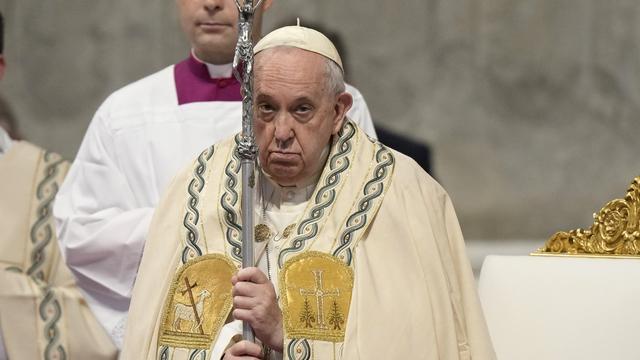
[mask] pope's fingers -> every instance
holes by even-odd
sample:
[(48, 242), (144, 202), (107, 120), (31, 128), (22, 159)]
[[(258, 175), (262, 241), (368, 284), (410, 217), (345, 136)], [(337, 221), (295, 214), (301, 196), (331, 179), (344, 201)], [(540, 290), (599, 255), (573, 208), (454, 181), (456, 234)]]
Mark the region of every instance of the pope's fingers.
[(252, 311), (247, 309), (234, 309), (232, 313), (233, 318), (236, 320), (247, 321), (251, 324), (255, 323), (255, 318)]
[(255, 298), (243, 296), (234, 296), (233, 299), (233, 307), (239, 309), (245, 309), (250, 310), (254, 308), (258, 303), (258, 302)]
[(227, 351), (228, 354), (235, 357), (245, 356), (249, 356), (260, 359), (262, 358), (262, 347), (254, 343), (244, 340), (243, 340), (230, 347)]
[(237, 281), (241, 282), (243, 281), (248, 282), (252, 282), (258, 284), (263, 284), (269, 282), (268, 277), (259, 269), (255, 267), (245, 268), (240, 270), (235, 276), (237, 277)]
[(259, 297), (262, 293), (266, 293), (268, 290), (264, 289), (263, 285), (256, 284), (248, 282), (237, 282), (232, 288), (232, 296), (236, 296)]
[(277, 321), (272, 315), (266, 312), (264, 308), (250, 308), (252, 309), (235, 308), (232, 313), (233, 319), (247, 322), (257, 331), (263, 329), (271, 328), (276, 325)]

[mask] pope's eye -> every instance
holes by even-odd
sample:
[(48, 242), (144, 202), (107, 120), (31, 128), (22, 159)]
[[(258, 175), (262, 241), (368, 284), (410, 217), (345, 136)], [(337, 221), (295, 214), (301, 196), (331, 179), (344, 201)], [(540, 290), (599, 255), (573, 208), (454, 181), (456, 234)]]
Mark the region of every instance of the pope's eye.
[(259, 111), (263, 113), (269, 113), (274, 111), (274, 109), (270, 104), (262, 103), (264, 104), (259, 104), (258, 107)]
[(313, 108), (311, 105), (305, 104), (297, 107), (296, 111), (299, 113), (307, 113), (313, 110)]

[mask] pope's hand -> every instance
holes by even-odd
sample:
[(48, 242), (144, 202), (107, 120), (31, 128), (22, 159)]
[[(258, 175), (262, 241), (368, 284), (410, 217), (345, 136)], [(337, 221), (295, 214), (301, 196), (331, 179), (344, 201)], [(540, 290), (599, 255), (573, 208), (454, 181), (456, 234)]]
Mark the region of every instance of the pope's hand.
[(243, 340), (233, 345), (226, 350), (223, 359), (226, 360), (242, 359), (245, 360), (260, 360), (264, 358), (263, 350), (261, 346), (251, 342)]
[(276, 351), (281, 352), (283, 347), (282, 314), (277, 302), (275, 290), (272, 284), (268, 278), (262, 271), (254, 267), (239, 270), (236, 275), (232, 277), (233, 291), (233, 304), (234, 306), (233, 317), (238, 320), (247, 321), (253, 329), (256, 336), (264, 344)]

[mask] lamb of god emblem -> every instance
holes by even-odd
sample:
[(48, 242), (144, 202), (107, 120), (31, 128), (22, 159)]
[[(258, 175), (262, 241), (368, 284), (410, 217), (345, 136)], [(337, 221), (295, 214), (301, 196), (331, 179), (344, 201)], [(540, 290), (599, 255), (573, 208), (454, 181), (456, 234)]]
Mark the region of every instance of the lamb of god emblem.
[(160, 331), (159, 344), (168, 346), (193, 349), (207, 349), (215, 339), (229, 314), (232, 306), (232, 291), (231, 278), (236, 271), (235, 265), (225, 256), (218, 254), (209, 254), (194, 259), (186, 263), (177, 271), (166, 299)]
[(184, 320), (192, 323), (189, 333), (193, 333), (195, 329), (198, 329), (200, 334), (204, 334), (204, 331), (202, 327), (202, 322), (204, 319), (204, 312), (203, 314), (205, 300), (211, 296), (210, 292), (206, 289), (199, 291), (197, 303), (194, 299), (192, 288), (197, 287), (197, 283), (190, 285), (188, 277), (184, 277), (187, 288), (181, 292), (183, 295), (188, 292), (189, 294), (190, 304), (176, 303), (174, 309), (174, 319), (172, 327), (174, 331), (181, 331), (180, 326), (182, 320)]

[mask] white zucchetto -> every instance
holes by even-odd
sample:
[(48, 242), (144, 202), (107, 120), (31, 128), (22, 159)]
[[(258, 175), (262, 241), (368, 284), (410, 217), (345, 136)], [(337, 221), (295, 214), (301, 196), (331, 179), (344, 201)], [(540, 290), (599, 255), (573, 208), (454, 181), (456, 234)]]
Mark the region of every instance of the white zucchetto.
[(254, 55), (262, 51), (271, 48), (282, 46), (289, 46), (313, 52), (321, 55), (335, 62), (344, 73), (344, 70), (340, 56), (334, 44), (324, 35), (316, 30), (300, 26), (287, 26), (275, 30), (263, 37), (254, 47)]

